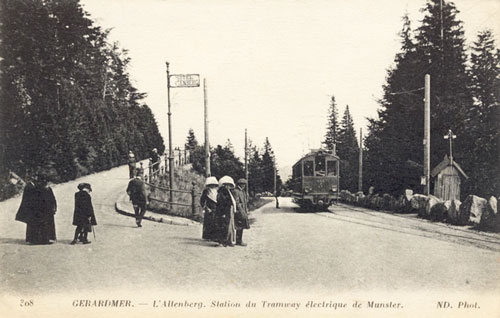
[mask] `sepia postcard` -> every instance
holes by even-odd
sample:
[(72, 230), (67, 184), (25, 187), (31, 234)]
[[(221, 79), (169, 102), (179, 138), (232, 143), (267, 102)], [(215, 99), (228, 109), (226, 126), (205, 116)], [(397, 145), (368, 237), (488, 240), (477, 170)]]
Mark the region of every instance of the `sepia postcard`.
[(441, 317), (500, 317), (500, 216), (497, 205), (500, 177), (498, 168), (500, 84), (500, 1), (496, 0), (294, 0), (212, 0), (0, 0), (0, 152), (0, 310), (2, 317)]

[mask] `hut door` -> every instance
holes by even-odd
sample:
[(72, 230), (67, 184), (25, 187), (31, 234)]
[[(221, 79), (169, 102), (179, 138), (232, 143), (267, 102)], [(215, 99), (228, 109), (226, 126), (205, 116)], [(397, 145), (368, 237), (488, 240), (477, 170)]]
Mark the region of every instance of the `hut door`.
[(459, 200), (460, 198), (460, 177), (457, 175), (443, 175), (442, 185), (443, 189), (442, 194), (442, 199), (446, 201), (447, 200), (454, 200), (452, 199)]

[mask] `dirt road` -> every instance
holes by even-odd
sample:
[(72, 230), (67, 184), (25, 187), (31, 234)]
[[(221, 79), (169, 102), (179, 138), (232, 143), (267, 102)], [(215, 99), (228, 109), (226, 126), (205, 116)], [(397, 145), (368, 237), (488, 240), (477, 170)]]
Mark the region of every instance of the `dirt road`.
[[(19, 295), (40, 295), (54, 293), (75, 293), (83, 288), (88, 291), (146, 290), (219, 291), (232, 290), (294, 292), (398, 291), (453, 290), (480, 292), (500, 289), (500, 239), (498, 234), (482, 233), (418, 219), (414, 216), (394, 215), (341, 205), (332, 206), (329, 212), (313, 213), (300, 213), (289, 198), (281, 198), (281, 209), (275, 209), (273, 202), (252, 213), (253, 226), (243, 234), (248, 247), (217, 247), (212, 243), (201, 240), (201, 226), (178, 226), (145, 221), (142, 228), (136, 228), (133, 219), (117, 214), (114, 209), (114, 202), (127, 186), (127, 167), (120, 167), (53, 187), (58, 203), (56, 218), (57, 243), (45, 246), (32, 246), (24, 244), (25, 224), (13, 220), (21, 198), (16, 198), (0, 203), (0, 283), (3, 293)], [(69, 245), (75, 229), (71, 224), (74, 200), (73, 196), (78, 182), (90, 182), (94, 191), (92, 195), (98, 223), (96, 230), (97, 240), (88, 245)]]

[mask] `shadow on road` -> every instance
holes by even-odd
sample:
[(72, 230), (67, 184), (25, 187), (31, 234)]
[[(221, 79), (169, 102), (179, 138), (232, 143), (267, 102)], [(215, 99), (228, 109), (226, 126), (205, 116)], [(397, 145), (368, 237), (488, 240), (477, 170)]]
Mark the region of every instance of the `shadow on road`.
[(262, 208), (261, 212), (264, 213), (269, 214), (273, 213), (276, 214), (280, 214), (295, 213), (294, 208), (289, 207), (285, 207), (281, 208), (278, 209), (273, 206), (269, 207), (266, 207)]
[[(0, 244), (6, 244), (21, 245), (34, 246), (45, 245), (43, 244), (31, 244), (27, 242), (23, 239), (21, 239), (15, 238), (17, 239), (11, 238), (0, 238)], [(62, 240), (58, 240), (52, 243), (53, 244), (70, 244), (72, 240), (68, 239), (64, 239)]]
[(0, 238), (0, 244), (7, 244), (24, 245), (31, 245), (24, 240), (26, 239), (22, 239), (6, 238)]
[(137, 228), (137, 226), (135, 225), (126, 225), (114, 224), (106, 223), (108, 224), (103, 224), (103, 226), (119, 227), (126, 228)]
[(198, 238), (180, 237), (173, 237), (173, 239), (178, 239), (182, 241), (181, 244), (188, 245), (195, 245), (209, 247), (215, 247), (219, 246), (219, 244), (215, 242), (202, 239)]

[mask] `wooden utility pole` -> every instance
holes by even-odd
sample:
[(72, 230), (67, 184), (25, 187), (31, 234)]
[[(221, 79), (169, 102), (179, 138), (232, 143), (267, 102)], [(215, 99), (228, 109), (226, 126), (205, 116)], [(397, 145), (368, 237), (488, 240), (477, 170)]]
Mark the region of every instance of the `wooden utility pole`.
[(274, 195), (276, 202), (276, 208), (279, 209), (279, 204), (277, 188), (277, 171), (276, 164), (274, 161), (273, 165), (274, 179)]
[(247, 198), (248, 196), (248, 192), (249, 192), (248, 188), (249, 183), (248, 182), (248, 148), (247, 133), (247, 129), (245, 129), (245, 160), (244, 164), (245, 172), (245, 179), (247, 180), (247, 184), (246, 188)]
[(208, 118), (208, 114), (207, 95), (206, 84), (206, 80), (205, 78), (203, 82), (204, 84), (204, 124), (205, 146), (205, 168), (206, 166), (205, 176), (207, 177), (211, 176), (210, 161), (210, 148), (209, 139)]
[(363, 191), (362, 184), (362, 176), (363, 158), (363, 145), (362, 132), (362, 128), (360, 128), (360, 133), (359, 160), (359, 172), (358, 187), (358, 191), (361, 192)]
[(173, 196), (173, 173), (174, 165), (173, 163), (174, 159), (173, 155), (172, 136), (171, 112), (170, 89), (170, 79), (169, 66), (169, 62), (166, 62), (167, 84), (168, 107), (168, 127), (169, 149), (169, 187), (170, 191), (169, 192), (169, 196), (170, 208), (172, 208)]
[(430, 75), (426, 73), (425, 78), (425, 87), (424, 118), (424, 142), (423, 140), (424, 148), (424, 165), (425, 187), (425, 194), (428, 195), (430, 194)]
[(274, 177), (273, 175), (274, 183), (274, 195), (276, 198), (277, 194), (277, 175), (276, 177), (277, 173), (275, 164), (274, 163), (273, 168), (273, 173)]

